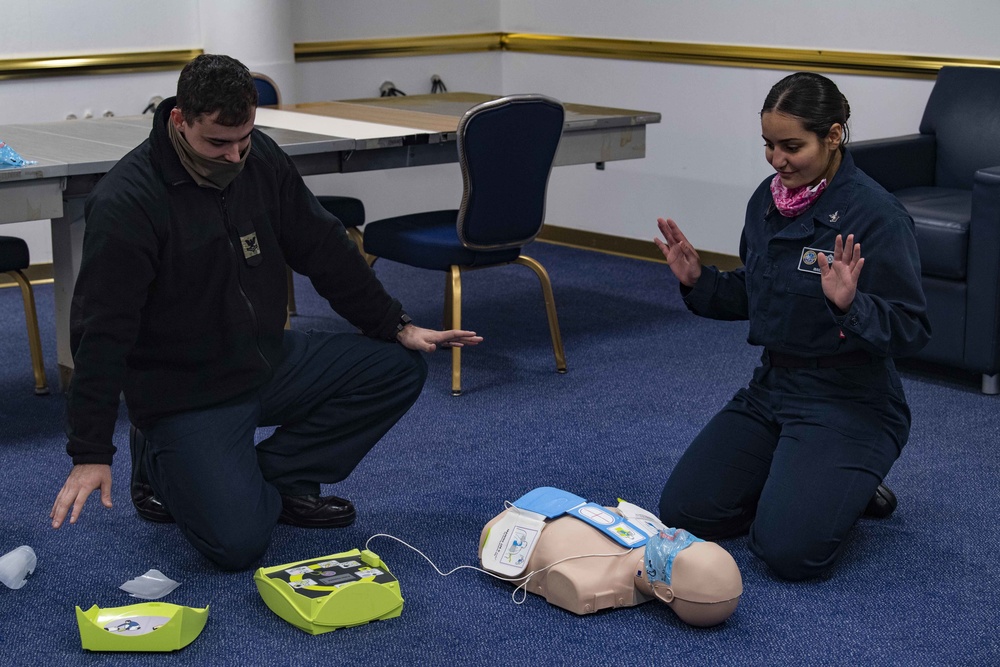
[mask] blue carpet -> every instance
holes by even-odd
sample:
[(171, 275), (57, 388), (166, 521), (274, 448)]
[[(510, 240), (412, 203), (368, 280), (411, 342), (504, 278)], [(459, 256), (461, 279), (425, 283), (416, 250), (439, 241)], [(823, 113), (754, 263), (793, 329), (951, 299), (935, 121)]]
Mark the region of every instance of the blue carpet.
[[(563, 664), (814, 665), (990, 665), (999, 662), (997, 591), (1000, 587), (1000, 534), (995, 517), (999, 487), (1000, 398), (979, 395), (974, 378), (912, 370), (903, 374), (915, 421), (909, 444), (887, 480), (900, 498), (900, 508), (890, 520), (861, 520), (838, 566), (825, 580), (792, 584), (776, 580), (748, 551), (744, 538), (723, 542), (742, 570), (745, 592), (735, 615), (716, 629), (691, 629), (657, 603), (578, 618), (531, 595), (521, 606), (511, 602), (512, 586), (465, 569), (443, 579), (417, 554), (390, 539), (376, 538), (370, 544), (400, 580), (405, 606), (399, 618), (312, 637), (294, 628), (266, 609), (248, 573), (218, 573), (189, 546), (174, 526), (151, 525), (136, 518), (128, 499), (127, 420), (119, 417), (113, 510), (103, 510), (94, 496), (79, 523), (53, 532), (47, 514), (70, 465), (62, 432), (63, 396), (34, 397), (18, 290), (0, 289), (0, 517), (0, 554), (27, 543), (38, 553), (38, 569), (22, 590), (0, 589), (0, 663), (14, 665), (406, 665)], [(450, 396), (450, 355), (431, 354), (429, 380), (419, 401), (345, 482), (329, 489), (354, 500), (360, 516), (352, 528), (313, 532), (279, 525), (262, 565), (272, 565), (363, 547), (375, 533), (390, 533), (420, 548), (443, 569), (475, 563), (480, 528), (510, 500), (539, 485), (558, 486), (605, 505), (620, 497), (655, 510), (663, 481), (688, 441), (750, 375), (759, 353), (745, 343), (746, 324), (709, 321), (689, 315), (678, 297), (676, 281), (662, 265), (537, 242), (527, 252), (547, 266), (554, 286), (570, 372), (556, 374), (538, 282), (527, 268), (515, 266), (470, 273), (463, 278), (463, 324), (487, 337), (482, 345), (463, 354), (463, 397)], [(212, 609), (206, 629), (194, 643), (176, 654), (92, 654), (81, 650), (73, 606), (122, 606), (136, 601), (117, 587), (151, 567), (183, 583), (163, 601)], [(444, 275), (380, 262), (375, 269), (419, 324), (439, 326)], [(302, 278), (298, 278), (296, 328), (349, 329)], [(36, 287), (50, 384), (56, 384), (51, 285)]]

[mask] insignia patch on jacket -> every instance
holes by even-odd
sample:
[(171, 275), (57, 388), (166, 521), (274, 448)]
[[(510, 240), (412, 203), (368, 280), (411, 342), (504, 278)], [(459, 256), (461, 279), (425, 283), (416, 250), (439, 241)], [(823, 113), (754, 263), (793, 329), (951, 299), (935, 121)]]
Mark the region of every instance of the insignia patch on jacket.
[(240, 237), (243, 253), (246, 259), (259, 255), (261, 252), (256, 236), (255, 232)]

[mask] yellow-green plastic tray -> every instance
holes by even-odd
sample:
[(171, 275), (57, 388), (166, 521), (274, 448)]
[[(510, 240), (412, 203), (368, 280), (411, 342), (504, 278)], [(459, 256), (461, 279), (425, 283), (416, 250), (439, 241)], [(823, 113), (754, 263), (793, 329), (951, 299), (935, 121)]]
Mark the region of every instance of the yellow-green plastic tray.
[(86, 611), (76, 606), (76, 616), (83, 648), (92, 651), (176, 651), (191, 643), (203, 630), (208, 618), (208, 608), (194, 608), (159, 602), (146, 602), (122, 607), (101, 609), (95, 605)]

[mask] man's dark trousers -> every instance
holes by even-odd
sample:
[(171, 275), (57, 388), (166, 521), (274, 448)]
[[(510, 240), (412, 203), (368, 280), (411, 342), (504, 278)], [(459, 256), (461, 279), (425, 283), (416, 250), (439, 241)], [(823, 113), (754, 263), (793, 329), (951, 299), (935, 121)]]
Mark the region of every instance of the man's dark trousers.
[[(143, 429), (148, 441), (144, 459), (146, 474), (157, 497), (165, 504), (184, 534), (197, 549), (223, 569), (244, 569), (255, 563), (264, 552), (282, 508), (280, 496), (319, 494), (321, 484), (344, 480), (365, 455), (417, 400), (426, 376), (426, 364), (420, 355), (396, 343), (375, 340), (356, 334), (285, 331), (284, 358), (268, 384), (233, 401), (213, 407), (167, 417)], [(253, 447), (258, 426), (278, 426), (274, 433)]]

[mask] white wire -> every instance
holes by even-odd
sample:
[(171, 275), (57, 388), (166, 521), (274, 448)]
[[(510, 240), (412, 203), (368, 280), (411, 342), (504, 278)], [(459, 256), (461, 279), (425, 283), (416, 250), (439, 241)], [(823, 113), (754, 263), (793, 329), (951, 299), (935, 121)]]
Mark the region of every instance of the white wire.
[[(369, 537), (365, 544), (366, 551), (374, 538), (383, 537), (394, 540), (416, 552), (430, 564), (439, 575), (446, 577), (459, 570), (468, 569), (474, 570), (503, 581), (512, 582), (523, 580), (511, 594), (512, 601), (518, 605), (523, 604), (527, 596), (527, 585), (533, 576), (561, 563), (576, 559), (592, 557), (608, 557), (625, 555), (634, 550), (630, 548), (623, 551), (612, 553), (596, 553), (571, 556), (562, 559), (524, 575), (513, 577), (504, 577), (475, 566), (467, 565), (460, 565), (446, 572), (442, 571), (429, 557), (416, 547), (397, 537), (389, 534), (379, 533)], [(516, 594), (523, 589), (523, 593), (519, 601)]]

